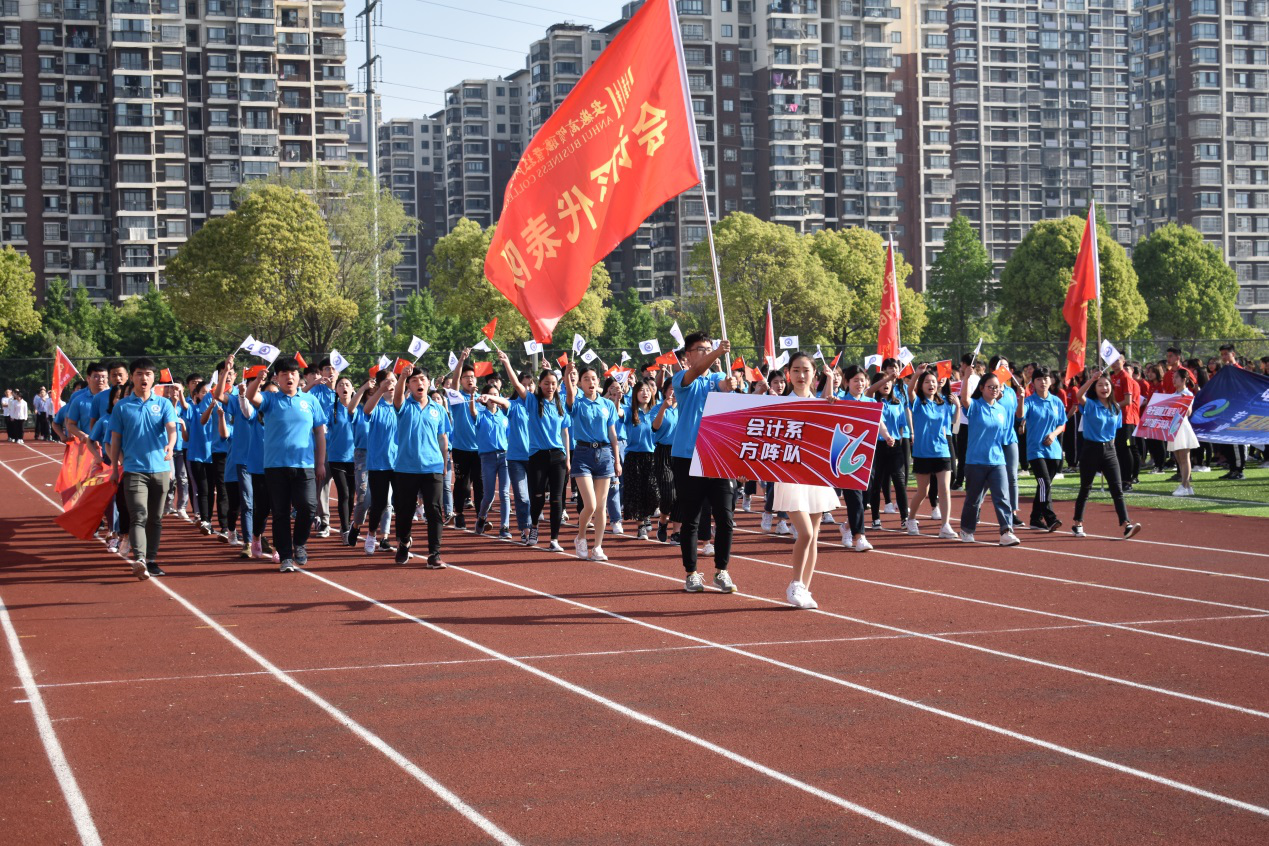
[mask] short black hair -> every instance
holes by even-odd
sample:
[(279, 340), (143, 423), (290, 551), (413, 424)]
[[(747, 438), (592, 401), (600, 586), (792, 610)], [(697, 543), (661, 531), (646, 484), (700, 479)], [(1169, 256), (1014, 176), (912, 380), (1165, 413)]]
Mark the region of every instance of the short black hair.
[(91, 375), (98, 372), (108, 372), (108, 366), (102, 362), (94, 362), (87, 367), (86, 374)]
[(693, 332), (685, 337), (683, 347), (683, 352), (702, 341), (712, 341), (706, 333), (698, 332)]
[[(319, 368), (312, 365), (309, 365), (303, 368), (303, 375), (310, 375), (319, 374)], [(295, 362), (297, 365), (298, 367), (298, 362)]]
[(1235, 345), (1232, 343), (1225, 343), (1220, 346), (1219, 349), (1220, 352), (1235, 352)]
[(474, 376), (475, 367), (474, 364), (468, 361), (464, 363), (460, 371), (460, 378), (467, 373), (472, 372)]
[(318, 363), (317, 368), (319, 371), (327, 367), (333, 366), (331, 359), (328, 357), (324, 358)]
[(131, 375), (140, 370), (149, 370), (153, 371), (157, 370), (156, 363), (151, 359), (144, 356), (133, 361), (128, 369)]
[(106, 368), (110, 371), (117, 369), (128, 369), (128, 364), (122, 360), (117, 359), (109, 362)]
[(1269, 364), (1269, 355), (1266, 355), (1261, 357), (1260, 362), (1263, 364)]
[(1047, 366), (1036, 364), (1033, 368), (1031, 379), (1033, 381), (1039, 378), (1042, 378), (1047, 376), (1051, 377), (1052, 373)]
[(844, 380), (848, 382), (858, 375), (863, 374), (867, 375), (865, 370), (860, 364), (851, 364), (846, 367), (843, 373)]
[(293, 359), (280, 357), (274, 366), (275, 373), (288, 372), (299, 372), (301, 369), (298, 363)]
[(966, 353), (961, 356), (961, 363), (968, 366), (973, 364), (975, 360), (975, 355), (970, 353)]
[(385, 368), (377, 371), (375, 375), (376, 382), (386, 379), (388, 375), (392, 372), (390, 369)]
[(1165, 354), (1169, 353), (1177, 356), (1178, 357), (1182, 357), (1182, 352), (1178, 348), (1172, 347), (1166, 348)]

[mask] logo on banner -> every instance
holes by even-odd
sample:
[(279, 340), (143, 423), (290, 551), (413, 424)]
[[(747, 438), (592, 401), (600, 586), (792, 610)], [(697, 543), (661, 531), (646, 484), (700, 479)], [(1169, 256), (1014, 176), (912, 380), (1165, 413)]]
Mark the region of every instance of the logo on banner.
[(858, 471), (866, 461), (866, 456), (855, 454), (863, 440), (868, 435), (866, 431), (853, 438), (851, 437), (854, 427), (850, 423), (843, 428), (840, 424), (834, 427), (830, 449), (830, 465), (840, 477), (849, 477)]

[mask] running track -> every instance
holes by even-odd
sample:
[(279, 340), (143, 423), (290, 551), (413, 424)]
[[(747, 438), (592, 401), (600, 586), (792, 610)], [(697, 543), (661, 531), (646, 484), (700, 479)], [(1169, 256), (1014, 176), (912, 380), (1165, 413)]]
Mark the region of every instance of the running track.
[(609, 564), (591, 563), (450, 530), (444, 539), (449, 571), (431, 573), (314, 539), (308, 572), (285, 576), (198, 535), (189, 523), (167, 520), (161, 560), (170, 577), (139, 583), (98, 543), (72, 540), (53, 524), (52, 487), (61, 447), (0, 445), (0, 595), (7, 687), (0, 727), (0, 830), (5, 844), (112, 843), (715, 844), (1049, 844), (1263, 844), (1269, 834), (1269, 520), (1141, 511), (1146, 530), (1138, 541), (1116, 541), (1112, 510), (1092, 507), (1088, 540), (1025, 533), (1021, 550), (872, 532), (877, 551), (864, 556), (823, 544), (813, 588), (822, 610), (798, 613), (783, 604), (790, 541), (758, 533), (758, 514), (740, 514), (732, 568), (742, 594), (684, 595), (676, 549), (627, 537), (608, 539)]

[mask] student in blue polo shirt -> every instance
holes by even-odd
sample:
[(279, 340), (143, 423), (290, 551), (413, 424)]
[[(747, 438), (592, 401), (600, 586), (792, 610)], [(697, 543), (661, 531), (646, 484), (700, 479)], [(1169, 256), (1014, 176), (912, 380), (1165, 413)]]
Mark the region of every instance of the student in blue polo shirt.
[[(575, 383), (571, 376), (575, 366), (570, 360), (565, 369), (566, 409), (569, 413), (571, 434), (577, 440), (572, 459), (571, 476), (577, 487), (582, 503), (578, 521), (578, 535), (574, 542), (577, 557), (584, 560), (607, 561), (607, 556), (601, 548), (606, 525), (603, 512), (611, 483), (621, 474), (621, 462), (616, 428), (621, 419), (615, 403), (601, 395), (599, 374), (590, 366), (582, 367)], [(586, 529), (594, 518), (594, 544), (588, 551)]]
[[(305, 374), (305, 391), (318, 402), (325, 420), (330, 421), (337, 401), (334, 387), (338, 374), (329, 358), (323, 358), (315, 368), (309, 368)], [(333, 476), (328, 466), (325, 481), (318, 489), (317, 504), (317, 522), (316, 531), (319, 537), (327, 538), (331, 534), (330, 519), (329, 496)], [(330, 433), (328, 429), (328, 442)]]
[[(526, 409), (525, 400), (514, 394), (509, 401), (507, 413), (508, 421), (506, 457), (510, 492), (514, 499), (517, 522), (521, 543), (527, 540), (529, 530), (530, 494), (528, 481), (530, 452), (529, 441), (529, 421)], [(532, 373), (523, 370), (517, 379), (530, 393), (534, 389)]]
[(1141, 532), (1141, 525), (1130, 521), (1123, 496), (1121, 472), (1115, 447), (1115, 437), (1122, 423), (1122, 410), (1114, 398), (1114, 389), (1109, 374), (1103, 370), (1094, 370), (1078, 391), (1075, 400), (1083, 415), (1083, 446), (1079, 458), (1080, 486), (1075, 505), (1072, 532), (1077, 537), (1086, 537), (1082, 522), (1084, 509), (1098, 473), (1102, 474), (1111, 496), (1125, 540)]
[(243, 397), (246, 382), (224, 399), (225, 415), (228, 426), (232, 427), (232, 438), (226, 464), (226, 487), (230, 494), (231, 514), (237, 513), (242, 526), (241, 533), (234, 531), (230, 539), (231, 544), (243, 546), (240, 558), (251, 558), (255, 538), (253, 512), (256, 506), (255, 489), (249, 466), (250, 455), (256, 447), (262, 431), (258, 426), (250, 425), (249, 404), (244, 408)]
[(248, 380), (238, 401), (245, 427), (251, 430), (248, 435), (249, 443), (245, 458), (245, 469), (251, 480), (253, 499), (250, 517), (252, 538), (248, 553), (250, 558), (269, 558), (275, 563), (280, 563), (280, 558), (266, 535), (266, 531), (271, 508), (271, 502), (265, 475), (263, 437), (263, 418), (246, 398), (245, 389), (253, 380), (260, 383), (258, 390), (262, 392), (275, 392), (279, 389), (269, 378), (267, 371), (260, 371), (254, 379)]
[[(258, 382), (254, 381), (247, 389), (246, 399), (260, 411), (264, 424), (263, 440), (266, 484), (272, 504), (274, 544), (280, 557), (280, 572), (292, 572), (308, 562), (306, 546), (312, 527), (317, 485), (325, 472), (326, 446), (325, 439), (326, 423), (315, 400), (299, 392), (301, 378), (298, 363), (291, 359), (282, 359), (276, 364), (279, 392), (260, 394)], [(290, 517), (294, 508), (294, 525)]]
[[(394, 386), (390, 411), (396, 418), (396, 456), (392, 479), (394, 509), (398, 517), (396, 526), (397, 546), (395, 560), (398, 565), (409, 562), (412, 540), (412, 516), (421, 497), (428, 528), (428, 552), (426, 565), (428, 569), (446, 569), (440, 555), (443, 519), (443, 495), (444, 473), (452, 427), (444, 406), (429, 397), (430, 375), (423, 367), (404, 370)], [(383, 392), (377, 392), (367, 404), (367, 410), (372, 416), (380, 406), (386, 406)]]
[(897, 361), (896, 366), (882, 371), (873, 381), (872, 394), (882, 406), (882, 423), (891, 437), (887, 439), (879, 439), (876, 446), (868, 494), (872, 520), (871, 528), (879, 530), (882, 526), (880, 518), (880, 506), (883, 489), (893, 483), (894, 501), (898, 508), (901, 523), (906, 526), (908, 519), (908, 502), (906, 486), (906, 456), (901, 434), (907, 427), (908, 410), (906, 394), (898, 377)]
[(530, 523), (524, 545), (532, 547), (538, 544), (538, 524), (549, 493), (551, 502), (550, 519), (551, 538), (548, 550), (560, 552), (564, 551), (558, 539), (563, 518), (564, 500), (571, 460), (566, 446), (570, 443), (569, 418), (559, 393), (559, 379), (551, 369), (544, 368), (538, 377), (536, 389), (531, 392), (518, 378), (504, 352), (497, 354), (507, 374), (507, 379), (518, 398), (524, 402), (528, 422), (529, 454)]
[(972, 399), (967, 391), (972, 370), (968, 365), (962, 365), (962, 388), (959, 400), (969, 431), (966, 453), (966, 496), (962, 508), (960, 536), (963, 542), (973, 543), (984, 495), (989, 489), (998, 521), (1001, 547), (1019, 545), (1019, 540), (1012, 531), (1012, 511), (1009, 497), (1004, 446), (1013, 429), (1015, 416), (1013, 408), (1000, 400), (1004, 388), (995, 372), (986, 373), (978, 384), (981, 397)]
[[(389, 370), (379, 370), (375, 386), (360, 413), (368, 420), (368, 429), (366, 437), (369, 502), (369, 527), (364, 549), (366, 555), (373, 555), (376, 550), (393, 551), (394, 547), (388, 542), (387, 533), (393, 502), (391, 488), (397, 456), (397, 416), (391, 404), (379, 400), (394, 393), (399, 378)], [(413, 507), (409, 512), (396, 515), (398, 523), (402, 520), (411, 521), (413, 514)], [(376, 529), (380, 534), (376, 539)]]
[(1065, 430), (1066, 416), (1065, 406), (1061, 399), (1051, 393), (1052, 375), (1048, 367), (1038, 365), (1031, 374), (1031, 394), (1025, 398), (1024, 411), (1027, 462), (1037, 483), (1029, 523), (1031, 528), (1051, 532), (1060, 527), (1061, 523), (1052, 507), (1051, 481), (1061, 468), (1062, 452), (1062, 436)]
[(220, 429), (215, 416), (215, 410), (231, 388), (235, 379), (231, 357), (216, 366), (216, 383), (204, 398), (200, 411), (200, 421), (208, 427), (208, 438), (210, 449), (208, 488), (210, 500), (218, 519), (217, 537), (226, 542), (231, 540), (230, 530), (236, 522), (235, 505), (231, 503), (226, 483), (228, 456), (232, 435), (232, 428)]
[(336, 491), (341, 538), (346, 542), (351, 523), (354, 494), (356, 484), (354, 459), (356, 418), (355, 409), (349, 407), (354, 396), (355, 388), (351, 380), (345, 376), (337, 376), (335, 382), (335, 401), (332, 405), (328, 422), (327, 451), (327, 463)]
[(126, 497), (130, 541), (135, 558), (132, 564), (133, 575), (142, 580), (164, 574), (157, 562), (163, 510), (171, 480), (171, 468), (176, 437), (177, 419), (174, 407), (167, 397), (155, 394), (153, 390), (156, 375), (154, 361), (142, 357), (131, 364), (132, 394), (117, 402), (110, 413), (110, 451), (113, 464), (122, 460), (123, 473), (120, 486)]
[(716, 525), (714, 542), (716, 571), (713, 581), (715, 587), (725, 593), (735, 592), (736, 587), (728, 572), (734, 525), (734, 480), (693, 477), (690, 471), (691, 461), (707, 397), (712, 392), (737, 390), (738, 378), (710, 370), (730, 349), (729, 341), (725, 340), (713, 349), (709, 337), (702, 333), (694, 333), (686, 337), (681, 358), (687, 368), (674, 374), (672, 383), (678, 403), (679, 413), (671, 453), (673, 460), (682, 562), (686, 573), (685, 590), (696, 593), (704, 590), (703, 579), (697, 571), (697, 545), (703, 508), (708, 501)]
[(56, 441), (67, 442), (71, 437), (66, 427), (71, 404), (81, 396), (91, 394), (87, 381), (80, 379), (75, 381), (70, 398), (62, 403), (54, 415), (51, 424), (51, 428)]
[(471, 349), (464, 348), (461, 353), (457, 366), (451, 375), (458, 386), (459, 390), (449, 390), (447, 394), (453, 425), (452, 457), (454, 466), (453, 499), (455, 528), (466, 529), (464, 507), (469, 496), (476, 507), (483, 499), (483, 485), (475, 422), (468, 414), (462, 413), (478, 391), (474, 365), (467, 361)]
[(205, 535), (211, 534), (210, 466), (211, 460), (211, 444), (208, 435), (208, 425), (201, 422), (202, 410), (208, 400), (207, 384), (199, 378), (190, 380), (187, 405), (181, 412), (181, 416), (186, 425), (186, 455), (189, 467), (192, 505), (198, 520), (200, 531)]
[(93, 363), (88, 367), (86, 376), (88, 388), (86, 392), (78, 392), (70, 400), (65, 408), (64, 422), (67, 440), (74, 438), (86, 443), (91, 433), (93, 420), (92, 409), (94, 399), (100, 394), (105, 394), (107, 399), (102, 402), (108, 402), (108, 367), (103, 363)]
[(678, 417), (677, 399), (671, 381), (667, 378), (662, 387), (664, 397), (653, 413), (652, 422), (655, 447), (654, 453), (659, 499), (658, 507), (660, 512), (656, 538), (660, 543), (678, 542), (677, 538), (671, 541), (671, 522), (675, 512), (676, 494), (674, 480), (672, 448)]
[[(108, 388), (120, 387), (126, 385), (130, 379), (129, 368), (126, 362), (115, 360), (106, 365), (108, 370), (107, 383)], [(93, 396), (90, 407), (90, 425), (94, 425), (98, 420), (107, 416), (108, 411), (107, 407), (110, 400), (108, 391)]]
[(479, 395), (473, 398), (466, 411), (476, 422), (478, 450), (481, 458), (483, 495), (479, 505), (476, 534), (482, 534), (489, 525), (489, 515), (495, 495), (499, 498), (500, 512), (500, 539), (510, 539), (510, 506), (509, 473), (507, 458), (509, 419), (506, 410), (509, 406), (508, 401), (499, 396), (499, 383), (487, 382)]
[[(913, 434), (913, 471), (917, 478), (917, 491), (911, 504), (909, 516), (905, 527), (909, 535), (919, 535), (918, 512), (927, 495), (946, 505), (950, 500), (951, 452), (947, 436), (950, 431), (948, 409), (950, 405), (939, 391), (940, 379), (936, 368), (923, 366), (918, 372), (910, 405)], [(940, 538), (956, 540), (957, 535), (951, 524), (951, 508), (941, 515)]]

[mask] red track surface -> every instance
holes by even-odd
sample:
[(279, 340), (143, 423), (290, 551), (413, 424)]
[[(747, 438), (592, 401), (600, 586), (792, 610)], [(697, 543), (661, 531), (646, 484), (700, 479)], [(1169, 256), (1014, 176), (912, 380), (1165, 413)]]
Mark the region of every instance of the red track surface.
[[(169, 518), (160, 558), (170, 577), (139, 584), (100, 544), (71, 540), (50, 521), (57, 449), (1, 445), (0, 593), (73, 778), (56, 778), (9, 644), (3, 660), (10, 693), (0, 725), (0, 830), (4, 844), (104, 843), (489, 843), (721, 843), (1263, 844), (1269, 833), (1269, 521), (1148, 511), (1142, 542), (1025, 533), (1019, 550), (873, 532), (877, 552), (862, 556), (824, 545), (813, 587), (823, 613), (795, 612), (783, 604), (790, 543), (757, 533), (757, 515), (740, 515), (732, 571), (744, 595), (684, 595), (676, 549), (623, 537), (607, 540), (608, 566), (450, 531), (444, 539), (449, 572), (403, 568), (315, 538), (307, 574), (283, 576)], [(1089, 531), (1114, 534), (1113, 512), (1099, 505), (1090, 511)], [(76, 789), (85, 806), (77, 829), (71, 810)]]

